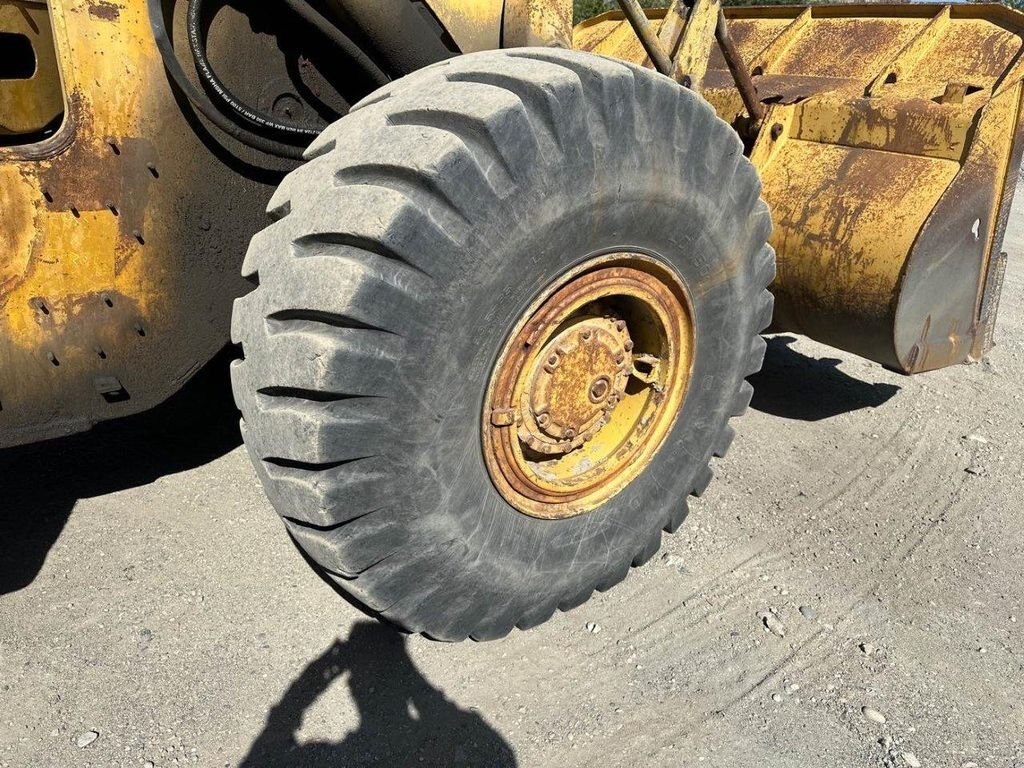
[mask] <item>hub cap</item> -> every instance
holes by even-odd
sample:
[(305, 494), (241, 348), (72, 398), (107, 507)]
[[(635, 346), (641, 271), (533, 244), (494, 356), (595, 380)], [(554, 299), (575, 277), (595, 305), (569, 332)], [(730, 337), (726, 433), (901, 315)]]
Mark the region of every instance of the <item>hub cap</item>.
[(570, 272), (548, 290), (521, 318), (494, 368), (489, 388), (483, 422), (483, 450), (492, 481), (507, 501), (523, 513), (545, 519), (567, 518), (595, 509), (627, 486), (650, 462), (675, 422), (688, 385), (694, 342), (691, 304), (683, 283), (667, 268), (645, 255), (617, 253), (595, 259)]

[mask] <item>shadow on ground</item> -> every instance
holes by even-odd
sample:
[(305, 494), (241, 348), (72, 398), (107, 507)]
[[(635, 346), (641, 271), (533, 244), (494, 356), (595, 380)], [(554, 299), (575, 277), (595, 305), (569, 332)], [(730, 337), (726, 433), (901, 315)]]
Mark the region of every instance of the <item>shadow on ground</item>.
[(901, 390), (899, 386), (884, 383), (872, 384), (849, 376), (837, 367), (841, 361), (833, 358), (810, 358), (791, 347), (797, 338), (790, 336), (776, 336), (768, 339), (768, 347), (762, 371), (749, 379), (755, 390), (751, 406), (762, 412), (790, 419), (805, 421), (817, 421), (865, 408), (881, 406)]
[[(420, 674), (409, 657), (404, 636), (376, 622), (357, 622), (346, 642), (337, 641), (303, 671), (269, 712), (265, 726), (241, 764), (241, 768), (356, 768), (363, 766), (430, 766), (488, 768), (513, 768), (518, 765), (512, 748), (478, 713), (458, 708)], [(347, 674), (350, 692), (360, 718), (357, 728), (336, 741), (298, 741), (305, 713), (336, 680)]]
[(89, 498), (151, 483), (160, 477), (198, 467), (225, 454), (241, 444), (238, 415), (230, 391), (229, 364), (234, 354), (226, 350), (197, 374), (181, 392), (151, 411), (113, 422), (104, 423), (83, 434), (0, 452), (0, 595), (20, 590), (33, 582), (79, 499)]

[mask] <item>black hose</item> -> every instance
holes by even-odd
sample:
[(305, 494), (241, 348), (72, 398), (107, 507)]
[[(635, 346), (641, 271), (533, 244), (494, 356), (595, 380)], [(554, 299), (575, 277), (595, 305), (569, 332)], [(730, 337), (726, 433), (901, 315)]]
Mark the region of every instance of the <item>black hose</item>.
[(166, 71), (179, 90), (184, 94), (200, 113), (221, 130), (244, 145), (268, 154), (283, 158), (299, 160), (303, 159), (303, 149), (266, 138), (239, 126), (221, 112), (205, 94), (194, 86), (186, 75), (175, 54), (164, 20), (162, 0), (147, 0), (147, 8), (154, 37)]
[(272, 133), (280, 133), (291, 139), (303, 139), (307, 143), (318, 136), (322, 129), (278, 120), (249, 106), (235, 96), (221, 81), (210, 64), (206, 50), (206, 40), (203, 31), (203, 8), (205, 0), (188, 0), (186, 29), (190, 48), (199, 79), (210, 94), (228, 107), (233, 114), (247, 122), (261, 135)]
[(384, 86), (390, 82), (390, 78), (381, 70), (367, 54), (346, 35), (328, 18), (315, 9), (307, 0), (282, 0), (289, 8), (316, 29), (343, 52), (354, 63), (362, 69), (375, 88)]

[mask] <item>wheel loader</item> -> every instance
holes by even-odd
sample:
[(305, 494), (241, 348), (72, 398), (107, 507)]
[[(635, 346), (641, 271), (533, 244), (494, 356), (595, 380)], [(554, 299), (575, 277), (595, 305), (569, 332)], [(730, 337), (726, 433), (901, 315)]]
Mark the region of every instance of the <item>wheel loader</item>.
[(621, 0), (618, 9), (574, 26), (570, 0), (48, 0), (0, 1), (0, 448), (48, 440), (153, 407), (171, 396), (226, 345), (236, 345), (232, 380), (243, 436), (258, 476), (292, 539), (319, 574), (366, 611), (407, 631), (443, 640), (494, 639), (579, 605), (650, 559), (713, 478), (708, 462), (727, 453), (765, 352), (764, 331), (794, 331), (908, 375), (976, 361), (990, 351), (1006, 257), (1001, 247), (1021, 161), (1024, 16), (999, 5), (834, 5), (722, 8), (717, 0), (686, 0), (655, 11)]

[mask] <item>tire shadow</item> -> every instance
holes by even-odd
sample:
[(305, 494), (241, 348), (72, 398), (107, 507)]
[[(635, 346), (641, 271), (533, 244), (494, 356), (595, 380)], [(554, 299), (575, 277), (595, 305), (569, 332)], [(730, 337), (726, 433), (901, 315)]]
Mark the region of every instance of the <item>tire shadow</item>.
[(227, 349), (208, 364), (177, 394), (153, 410), (115, 421), (102, 423), (85, 433), (0, 452), (0, 596), (26, 588), (37, 577), (53, 544), (57, 541), (77, 501), (144, 485), (164, 476), (195, 468), (222, 456), (241, 445), (238, 413), (233, 402), (228, 368), (235, 354)]
[(902, 389), (895, 385), (883, 383), (873, 384), (849, 376), (837, 367), (843, 361), (832, 358), (813, 358), (800, 353), (791, 346), (797, 339), (792, 336), (785, 335), (767, 338), (768, 346), (762, 371), (748, 379), (755, 389), (751, 407), (759, 411), (784, 418), (805, 421), (818, 421), (862, 409), (882, 406)]
[[(254, 742), (239, 768), (357, 768), (361, 766), (430, 766), (488, 768), (515, 768), (517, 762), (513, 749), (478, 713), (461, 709), (427, 681), (416, 668), (407, 652), (406, 637), (380, 623), (361, 621), (354, 626), (346, 642), (337, 641), (299, 675), (268, 714), (265, 727)], [(338, 741), (298, 741), (305, 713), (332, 684), (347, 674), (349, 690), (359, 714), (359, 726)]]

